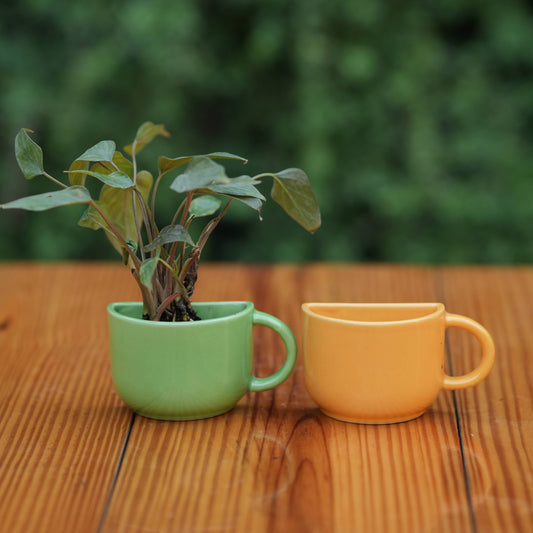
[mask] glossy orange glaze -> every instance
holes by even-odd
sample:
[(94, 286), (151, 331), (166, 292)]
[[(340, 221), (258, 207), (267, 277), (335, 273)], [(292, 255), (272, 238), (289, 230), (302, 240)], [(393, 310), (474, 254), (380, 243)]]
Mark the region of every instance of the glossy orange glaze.
[[(304, 376), (308, 392), (325, 414), (344, 421), (367, 423), (388, 423), (404, 421), (419, 417), (433, 402), (441, 389), (463, 388), (477, 384), (487, 376), (494, 362), (494, 347), (490, 336), (484, 328), (472, 320), (458, 315), (448, 315), (441, 303), (399, 304), (333, 304), (307, 303), (302, 306), (304, 315), (303, 344)], [(445, 332), (447, 326), (455, 326), (472, 332), (480, 341), (483, 351), (482, 362), (472, 373), (458, 377), (446, 376), (444, 372)]]

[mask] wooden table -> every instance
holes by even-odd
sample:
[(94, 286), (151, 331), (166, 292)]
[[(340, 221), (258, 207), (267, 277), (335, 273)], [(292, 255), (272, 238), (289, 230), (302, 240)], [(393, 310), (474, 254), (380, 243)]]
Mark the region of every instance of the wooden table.
[[(279, 265), (275, 266), (203, 265), (196, 300), (253, 300), (257, 308), (284, 319), (300, 339), (301, 327), (300, 304), (305, 301), (444, 301), (448, 310), (473, 317), (489, 328), (495, 340), (497, 361), (489, 378), (477, 388), (452, 393), (443, 391), (427, 413), (415, 421), (394, 425), (368, 426), (339, 423), (320, 414), (304, 388), (300, 357), (292, 377), (274, 391), (248, 394), (230, 414), (202, 421), (162, 422), (133, 415), (114, 392), (110, 374), (105, 305), (114, 300), (138, 300), (135, 284), (124, 266), (104, 264), (0, 264), (0, 530), (7, 532), (333, 532), (533, 532), (533, 268), (448, 267), (444, 268), (379, 265)], [(255, 332), (256, 374), (269, 374), (282, 364), (282, 343), (264, 327)], [(475, 366), (480, 348), (467, 334), (453, 330), (448, 337), (454, 374)]]

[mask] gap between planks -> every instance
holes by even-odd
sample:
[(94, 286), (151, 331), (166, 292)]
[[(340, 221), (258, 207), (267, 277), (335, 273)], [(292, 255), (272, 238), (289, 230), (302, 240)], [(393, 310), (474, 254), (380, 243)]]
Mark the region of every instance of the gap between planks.
[[(477, 533), (477, 524), (472, 499), (471, 484), (468, 472), (462, 426), (457, 397), (457, 391), (451, 391), (452, 395), (455, 414), (456, 426), (460, 448), (462, 467), (465, 486), (468, 502), (470, 524), (472, 533)], [(100, 533), (104, 530), (107, 517), (112, 501), (116, 486), (121, 473), (122, 466), (127, 450), (130, 438), (136, 419), (136, 414), (132, 413), (131, 418), (127, 432), (125, 436), (121, 451), (105, 503), (96, 533)], [(438, 300), (446, 306), (443, 269), (442, 267), (435, 267), (433, 273), (433, 277), (436, 295)], [(449, 344), (446, 339), (446, 361), (451, 375), (453, 375), (453, 364)]]
[[(464, 480), (468, 503), (469, 517), (472, 533), (477, 533), (477, 526), (472, 497), (471, 484), (468, 472), (463, 432), (457, 396), (457, 390), (452, 390), (452, 395), (458, 438), (460, 447), (461, 459)], [(442, 267), (435, 267), (433, 275), (435, 290), (438, 300), (446, 306), (443, 269)], [(452, 358), (448, 339), (446, 337), (445, 344), (446, 362), (451, 375), (454, 375)]]
[(120, 474), (130, 438), (136, 418), (136, 414), (132, 411), (130, 422), (128, 427), (117, 463), (116, 467), (105, 502), (100, 521), (97, 529), (97, 533), (100, 533), (104, 530), (105, 524), (115, 489)]

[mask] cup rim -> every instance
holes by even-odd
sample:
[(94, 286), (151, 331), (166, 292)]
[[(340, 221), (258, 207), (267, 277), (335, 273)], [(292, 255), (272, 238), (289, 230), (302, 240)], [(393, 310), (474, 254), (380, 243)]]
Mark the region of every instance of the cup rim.
[[(334, 323), (341, 323), (351, 325), (382, 326), (415, 323), (435, 318), (444, 312), (445, 308), (443, 303), (437, 302), (411, 302), (377, 303), (373, 303), (321, 302), (307, 302), (302, 304), (301, 308), (304, 313), (318, 319)], [(323, 315), (311, 309), (318, 306), (325, 309), (332, 308), (394, 308), (392, 309), (409, 308), (418, 309), (429, 308), (429, 312), (413, 318), (394, 320), (355, 320), (332, 317)]]
[(220, 307), (227, 305), (242, 305), (242, 308), (233, 313), (218, 317), (186, 322), (165, 322), (146, 320), (140, 318), (128, 316), (119, 311), (119, 306), (138, 307), (142, 309), (143, 303), (138, 301), (119, 301), (109, 303), (107, 307), (108, 315), (123, 321), (145, 326), (162, 328), (185, 327), (200, 327), (204, 324), (233, 320), (249, 313), (255, 307), (252, 301), (222, 301), (198, 301), (192, 302), (193, 308), (200, 308), (209, 306)]

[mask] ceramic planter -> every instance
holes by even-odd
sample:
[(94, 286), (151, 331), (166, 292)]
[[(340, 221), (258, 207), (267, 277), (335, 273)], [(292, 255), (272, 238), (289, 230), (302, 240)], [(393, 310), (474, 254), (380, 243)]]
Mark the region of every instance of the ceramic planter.
[[(206, 302), (193, 304), (202, 321), (171, 323), (142, 320), (142, 303), (123, 302), (109, 304), (108, 309), (112, 379), (121, 399), (138, 414), (152, 418), (171, 420), (189, 420), (215, 416), (228, 411), (249, 391), (264, 391), (279, 385), (290, 375), (296, 361), (297, 345), (291, 330), (277, 318), (256, 310), (251, 302)], [(253, 343), (253, 328), (255, 324), (270, 327), (280, 335), (286, 346), (286, 358), (280, 370), (267, 378), (258, 378), (252, 375)]]

